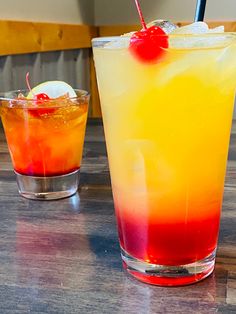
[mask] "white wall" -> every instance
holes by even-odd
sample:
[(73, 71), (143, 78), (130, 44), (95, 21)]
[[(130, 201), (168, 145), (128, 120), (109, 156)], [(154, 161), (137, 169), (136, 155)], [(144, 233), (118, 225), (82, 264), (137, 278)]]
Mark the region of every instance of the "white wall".
[[(146, 21), (150, 21), (156, 19), (165, 19), (175, 21), (186, 21), (193, 20), (196, 4), (196, 0), (140, 0), (140, 3), (143, 10)], [(134, 0), (95, 0), (95, 21), (96, 25), (119, 24), (138, 24), (139, 22), (137, 11), (135, 8)], [(207, 0), (206, 19), (215, 20), (236, 20), (236, 0)]]
[(0, 19), (15, 20), (35, 21), (50, 22), (68, 23), (77, 24), (94, 24), (94, 0), (0, 0)]
[[(139, 23), (137, 12), (134, 4), (134, 0), (0, 0), (0, 19), (35, 21), (67, 23), (104, 25), (109, 24), (135, 24)], [(196, 0), (139, 0), (143, 9), (146, 20), (148, 21), (159, 18), (168, 19), (173, 21), (192, 20), (194, 15)], [(216, 20), (236, 20), (236, 0), (207, 0), (206, 18)]]

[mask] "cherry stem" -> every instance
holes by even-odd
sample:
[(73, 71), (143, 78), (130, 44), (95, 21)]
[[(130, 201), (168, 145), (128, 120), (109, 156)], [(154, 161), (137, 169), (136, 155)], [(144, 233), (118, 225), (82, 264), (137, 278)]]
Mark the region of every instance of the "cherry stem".
[(147, 30), (147, 28), (143, 15), (140, 5), (138, 0), (135, 0), (135, 2), (139, 15), (140, 19), (143, 29), (143, 30)]
[(33, 92), (32, 93), (32, 89), (29, 82), (29, 72), (27, 72), (26, 75), (26, 83), (29, 90), (32, 94), (34, 96), (35, 96)]

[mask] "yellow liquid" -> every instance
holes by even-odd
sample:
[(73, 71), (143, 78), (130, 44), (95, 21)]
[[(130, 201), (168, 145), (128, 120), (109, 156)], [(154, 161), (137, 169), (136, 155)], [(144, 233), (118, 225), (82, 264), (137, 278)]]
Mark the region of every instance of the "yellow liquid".
[[(136, 258), (167, 264), (172, 259), (173, 263), (186, 263), (205, 257), (213, 251), (216, 245), (218, 230), (231, 125), (236, 82), (236, 45), (235, 41), (227, 47), (205, 49), (169, 49), (157, 64), (145, 64), (135, 59), (127, 49), (94, 48), (95, 62), (102, 108), (114, 199), (117, 213), (121, 246)], [(181, 234), (178, 245), (172, 248), (165, 235), (158, 233), (158, 226), (168, 224), (170, 235), (172, 227), (179, 223), (179, 228), (193, 224), (195, 235), (189, 231)], [(130, 235), (132, 231), (143, 236), (137, 239), (141, 244), (131, 244)], [(215, 223), (216, 229), (208, 236), (206, 226), (210, 223)], [(176, 247), (183, 257), (185, 253), (189, 258), (181, 260), (177, 258)], [(205, 241), (205, 247), (200, 249), (198, 244), (208, 237), (212, 238)], [(153, 233), (149, 235), (150, 224), (155, 225)], [(194, 227), (202, 221), (205, 229)], [(170, 245), (169, 249), (172, 253), (165, 252), (164, 245)], [(189, 243), (183, 243), (183, 237), (189, 237)], [(163, 236), (163, 243), (157, 243)], [(178, 231), (172, 235), (176, 239)], [(164, 258), (158, 259), (162, 253)], [(147, 249), (156, 246), (156, 249)], [(124, 228), (124, 220), (127, 224)]]

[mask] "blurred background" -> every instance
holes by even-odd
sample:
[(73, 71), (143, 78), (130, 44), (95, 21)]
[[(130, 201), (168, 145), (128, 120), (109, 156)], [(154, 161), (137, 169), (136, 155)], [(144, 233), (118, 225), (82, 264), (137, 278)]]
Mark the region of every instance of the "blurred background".
[[(182, 21), (189, 21), (193, 20), (196, 4), (196, 0), (141, 0), (140, 2), (142, 6), (145, 18), (149, 21), (156, 19), (165, 19), (177, 22)], [(99, 25), (110, 24), (133, 24), (138, 23), (137, 11), (135, 10), (134, 1), (130, 0), (94, 0), (95, 8), (95, 24)], [(206, 10), (206, 19), (211, 20), (234, 20), (236, 17), (236, 0), (208, 0)]]
[[(97, 93), (95, 73), (93, 66), (91, 47), (91, 39), (98, 36), (115, 35), (138, 28), (139, 21), (137, 11), (133, 0), (39, 0), (9, 0), (0, 2), (0, 36), (1, 40), (0, 53), (0, 92), (14, 89), (25, 88), (25, 74), (29, 71), (32, 86), (46, 80), (64, 80), (74, 87), (89, 90), (92, 95), (92, 103), (90, 107), (90, 116), (96, 117), (100, 116), (99, 98)], [(196, 0), (139, 0), (147, 22), (156, 19), (165, 19), (180, 23), (193, 21), (196, 4)], [(224, 24), (227, 31), (236, 31), (236, 0), (207, 0), (205, 20), (213, 21), (220, 25)]]
[[(6, 19), (30, 21), (43, 21), (67, 23), (80, 23), (100, 25), (109, 24), (134, 24), (138, 23), (138, 19), (137, 12), (135, 8), (133, 0), (41, 0), (40, 2), (36, 0), (9, 0), (7, 1), (0, 1), (0, 19)], [(158, 19), (170, 19), (173, 21), (179, 21), (183, 20), (188, 21), (193, 19), (196, 2), (196, 0), (141, 0), (140, 2), (147, 20)], [(235, 20), (236, 16), (236, 0), (207, 0), (206, 19), (217, 20)]]

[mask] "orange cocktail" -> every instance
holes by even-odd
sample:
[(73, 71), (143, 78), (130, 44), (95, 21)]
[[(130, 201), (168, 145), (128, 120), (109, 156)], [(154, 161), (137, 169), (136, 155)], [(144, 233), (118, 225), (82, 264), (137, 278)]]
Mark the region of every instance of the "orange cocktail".
[(129, 37), (94, 39), (94, 54), (102, 108), (106, 139), (120, 242), (124, 264), (128, 271), (138, 278), (152, 284), (175, 285), (190, 283), (206, 277), (213, 269), (218, 235), (231, 124), (236, 82), (236, 34), (217, 34), (168, 36), (169, 47), (163, 50), (159, 59), (152, 62), (145, 62), (134, 55), (129, 46)]
[[(56, 180), (63, 177), (65, 186), (68, 175), (79, 171), (81, 164), (83, 146), (88, 106), (88, 96), (86, 92), (81, 91), (77, 91), (77, 96), (72, 98), (66, 96), (62, 96), (54, 99), (36, 101), (32, 99), (26, 99), (22, 94), (16, 98), (8, 99), (2, 99), (1, 106), (1, 116), (14, 169), (19, 178), (30, 177), (38, 178), (39, 181), (45, 182), (46, 177), (49, 181), (52, 177)], [(38, 191), (38, 193), (46, 193), (50, 191)]]

